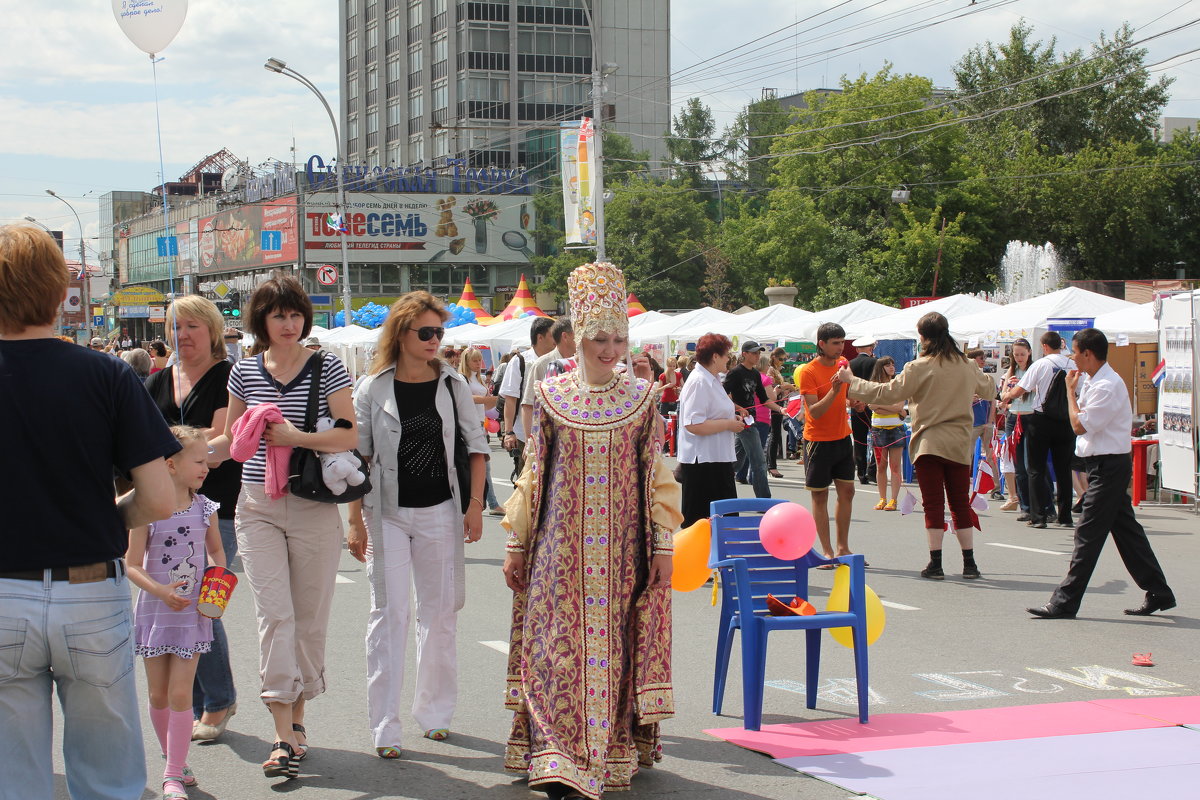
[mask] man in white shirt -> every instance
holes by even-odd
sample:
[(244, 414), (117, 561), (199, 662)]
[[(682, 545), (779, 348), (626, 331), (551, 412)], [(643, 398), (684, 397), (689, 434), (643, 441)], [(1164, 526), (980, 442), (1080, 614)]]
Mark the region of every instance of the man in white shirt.
[[(504, 399), (502, 422), (503, 437), (501, 446), (513, 456), (517, 477), (523, 468), (523, 452), (527, 434), (520, 415), (520, 400), (528, 377), (537, 358), (549, 352), (554, 347), (550, 331), (553, 321), (547, 317), (539, 317), (533, 320), (530, 330), (531, 348), (510, 361), (502, 382), (499, 394)], [(523, 358), (523, 364), (516, 359)]]
[[(1141, 607), (1124, 610), (1127, 615), (1144, 616), (1175, 607), (1176, 601), (1142, 526), (1136, 520), (1128, 490), (1132, 472), (1131, 445), (1132, 412), (1128, 391), (1120, 376), (1107, 364), (1108, 341), (1101, 331), (1091, 328), (1077, 332), (1072, 339), (1076, 368), (1067, 374), (1070, 423), (1077, 436), (1076, 453), (1086, 464), (1089, 484), (1083, 499), (1082, 517), (1075, 533), (1073, 554), (1067, 575), (1046, 605), (1026, 610), (1038, 618), (1075, 618), (1110, 530), (1125, 567), (1146, 596)], [(1074, 396), (1077, 386), (1081, 388), (1078, 399)], [(1089, 376), (1082, 383), (1081, 372)]]
[[(539, 357), (531, 366), (531, 370), (527, 372), (524, 388), (520, 402), (520, 409), (522, 428), (527, 431), (531, 429), (536, 386), (550, 374), (551, 367), (563, 359), (571, 359), (575, 357), (576, 349), (572, 323), (569, 317), (559, 317), (550, 328), (550, 335), (555, 347), (551, 351)], [(557, 371), (553, 374), (561, 374)]]
[(1031, 393), (1035, 394), (1033, 412), (1023, 419), (1029, 485), (1030, 513), (1029, 527), (1045, 529), (1055, 508), (1046, 493), (1049, 483), (1047, 477), (1047, 456), (1052, 458), (1057, 486), (1057, 524), (1066, 527), (1074, 527), (1072, 517), (1072, 498), (1071, 459), (1075, 444), (1075, 435), (1065, 414), (1066, 409), (1052, 409), (1044, 405), (1056, 374), (1072, 368), (1070, 359), (1061, 353), (1064, 343), (1059, 333), (1051, 331), (1040, 337), (1044, 356), (1033, 363), (1016, 386), (1006, 392), (1003, 399), (1009, 401)]

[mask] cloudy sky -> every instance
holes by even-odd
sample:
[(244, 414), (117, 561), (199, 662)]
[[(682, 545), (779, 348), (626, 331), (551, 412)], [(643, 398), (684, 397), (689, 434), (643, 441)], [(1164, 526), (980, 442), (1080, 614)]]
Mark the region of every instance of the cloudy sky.
[[(887, 61), (898, 71), (929, 76), (937, 86), (952, 86), (951, 65), (976, 43), (1005, 40), (1009, 27), (1024, 17), (1044, 40), (1056, 36), (1060, 50), (1082, 47), (1128, 20), (1138, 30), (1137, 38), (1155, 35), (1200, 18), (1200, 3), (1183, 0), (1051, 0), (719, 0), (671, 0), (673, 103), (698, 95), (712, 108), (722, 126), (767, 86), (783, 93), (835, 84), (841, 75), (876, 71)], [(89, 241), (98, 233), (98, 196), (110, 190), (148, 190), (159, 181), (153, 80), (150, 60), (120, 33), (108, 0), (55, 0), (22, 6), (28, 13), (7, 15), (0, 52), (0, 223), (33, 216), (49, 227), (66, 229), (68, 241), (78, 236), (70, 210), (44, 192), (50, 188), (69, 200), (81, 215)], [(302, 161), (310, 153), (333, 154), (332, 131), (317, 101), (302, 86), (262, 68), (268, 56), (282, 59), (317, 83), (337, 108), (337, 19), (334, 0), (191, 0), (186, 23), (157, 68), (166, 176), (173, 180), (207, 155), (225, 147), (253, 165), (269, 159), (291, 160), (293, 142)], [(1167, 116), (1200, 117), (1200, 61), (1188, 62), (1200, 53), (1172, 58), (1195, 47), (1200, 25), (1147, 42), (1148, 62), (1164, 61), (1162, 73), (1176, 78)]]

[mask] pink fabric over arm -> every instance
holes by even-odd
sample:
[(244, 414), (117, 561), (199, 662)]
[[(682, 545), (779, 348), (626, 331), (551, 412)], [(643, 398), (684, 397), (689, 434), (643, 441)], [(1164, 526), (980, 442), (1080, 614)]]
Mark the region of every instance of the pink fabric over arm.
[[(234, 422), (232, 429), (233, 439), (230, 446), (230, 454), (233, 459), (242, 462), (249, 460), (257, 451), (259, 442), (262, 438), (268, 424), (281, 423), (286, 421), (279, 407), (272, 403), (262, 403), (250, 409)], [(278, 499), (286, 495), (292, 448), (287, 446), (267, 446), (265, 470), (266, 479), (265, 488), (267, 495), (273, 499)]]

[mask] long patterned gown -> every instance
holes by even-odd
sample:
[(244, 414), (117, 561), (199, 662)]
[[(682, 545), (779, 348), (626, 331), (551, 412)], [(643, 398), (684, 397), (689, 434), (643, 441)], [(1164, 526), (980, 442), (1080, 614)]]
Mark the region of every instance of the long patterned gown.
[(577, 371), (545, 380), (538, 387), (525, 468), (506, 507), (507, 550), (526, 553), (526, 591), (515, 594), (505, 704), (515, 713), (504, 768), (528, 775), (530, 785), (561, 781), (590, 798), (599, 798), (605, 790), (626, 790), (639, 768), (662, 759), (658, 722), (672, 716), (670, 588), (647, 588), (650, 557), (672, 552), (672, 532), (681, 522), (679, 487), (663, 464), (654, 392), (645, 380), (619, 375), (603, 386), (588, 386)]

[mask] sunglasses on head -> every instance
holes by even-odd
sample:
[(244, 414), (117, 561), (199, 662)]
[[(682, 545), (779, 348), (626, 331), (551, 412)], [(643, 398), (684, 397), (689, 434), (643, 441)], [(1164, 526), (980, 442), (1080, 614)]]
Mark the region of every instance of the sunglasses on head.
[(420, 341), (428, 341), (436, 337), (439, 341), (444, 338), (445, 332), (445, 328), (441, 326), (425, 326), (414, 329), (409, 329), (414, 331)]

